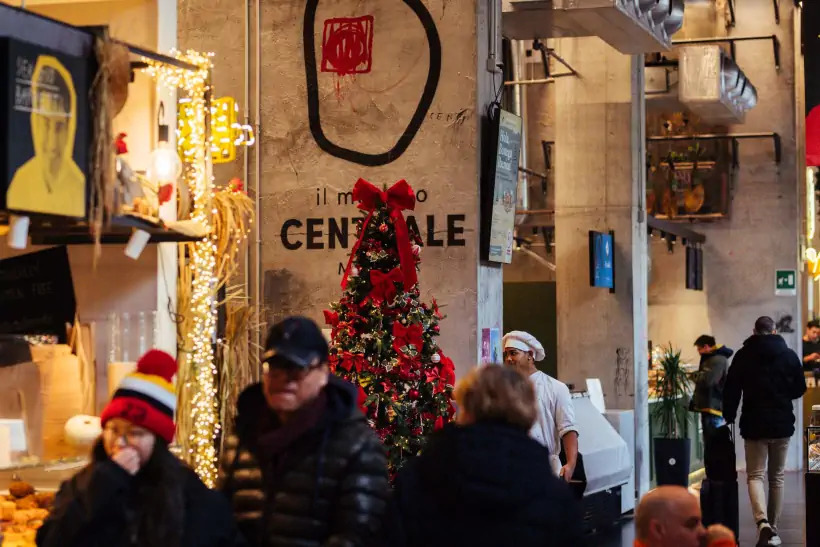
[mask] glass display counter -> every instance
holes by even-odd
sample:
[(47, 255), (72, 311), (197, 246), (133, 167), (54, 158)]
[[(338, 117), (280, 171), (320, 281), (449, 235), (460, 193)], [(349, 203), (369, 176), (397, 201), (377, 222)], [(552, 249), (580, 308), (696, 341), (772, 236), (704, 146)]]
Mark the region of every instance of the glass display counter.
[(87, 414), (94, 413), (93, 373), (71, 347), (49, 340), (18, 336), (1, 336), (0, 344), (0, 547), (29, 547), (35, 545), (36, 531), (48, 515), (54, 495), (62, 482), (70, 478), (87, 464), (91, 446), (100, 433), (99, 420)]

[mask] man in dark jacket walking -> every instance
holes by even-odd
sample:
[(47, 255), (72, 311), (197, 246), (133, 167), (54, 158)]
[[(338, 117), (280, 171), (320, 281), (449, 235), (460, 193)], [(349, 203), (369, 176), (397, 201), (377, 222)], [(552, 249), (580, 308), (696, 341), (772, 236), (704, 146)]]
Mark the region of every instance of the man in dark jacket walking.
[[(784, 474), (789, 441), (795, 431), (795, 418), (792, 401), (802, 396), (806, 390), (801, 361), (776, 332), (774, 321), (768, 317), (761, 317), (756, 321), (753, 336), (746, 340), (734, 358), (724, 390), (724, 417), (730, 423), (735, 421), (742, 396), (743, 409), (740, 419), (740, 433), (745, 442), (748, 487), (755, 520), (758, 526), (758, 546), (780, 545), (781, 541), (777, 534), (777, 526), (782, 507)], [(769, 494), (767, 507), (763, 476), (769, 468)]]
[(701, 358), (692, 401), (692, 410), (701, 414), (701, 418), (704, 440), (705, 444), (715, 431), (724, 424), (723, 411), (723, 403), (724, 387), (728, 373), (729, 359), (733, 354), (733, 350), (727, 347), (718, 345), (714, 337), (709, 335), (702, 335), (695, 341), (695, 345)]
[(268, 335), (263, 356), (263, 381), (246, 389), (239, 397), (235, 434), (227, 439), (220, 480), (221, 488), (232, 500), (237, 523), (253, 547), (376, 547), (386, 511), (389, 488), (385, 453), (382, 446), (359, 409), (355, 387), (331, 374), (328, 368), (328, 345), (319, 327), (308, 319), (293, 316), (272, 327)]

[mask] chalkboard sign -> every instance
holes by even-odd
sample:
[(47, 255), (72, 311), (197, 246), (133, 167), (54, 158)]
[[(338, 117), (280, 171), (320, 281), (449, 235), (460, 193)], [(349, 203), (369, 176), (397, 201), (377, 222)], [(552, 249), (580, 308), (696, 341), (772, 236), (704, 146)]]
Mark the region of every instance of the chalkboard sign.
[(492, 209), (490, 231), (488, 260), (494, 262), (511, 263), (513, 247), (513, 232), (515, 224), (515, 211), (517, 200), (517, 191), (519, 176), (519, 163), (522, 135), (522, 118), (500, 109)]
[(78, 218), (86, 217), (87, 182), (90, 126), (88, 92), (89, 60), (50, 50), (37, 45), (8, 38), (0, 38), (0, 81), (7, 82), (0, 91), (0, 209), (25, 213), (38, 213)]
[(57, 335), (63, 343), (66, 337), (66, 323), (73, 323), (76, 311), (76, 303), (68, 255), (65, 247), (57, 247), (0, 261), (0, 334), (48, 334)]

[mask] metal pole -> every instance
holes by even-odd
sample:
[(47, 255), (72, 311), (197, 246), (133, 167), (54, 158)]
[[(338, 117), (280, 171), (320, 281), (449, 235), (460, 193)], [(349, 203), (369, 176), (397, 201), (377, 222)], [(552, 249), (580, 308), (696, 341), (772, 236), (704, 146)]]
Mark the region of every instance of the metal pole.
[[(244, 0), (244, 11), (245, 25), (244, 32), (244, 77), (243, 110), (244, 124), (250, 127), (250, 102), (251, 98), (250, 85), (251, 41), (251, 23), (250, 0)], [(254, 249), (249, 245), (245, 254), (244, 269), (244, 279), (247, 301), (249, 305), (253, 302), (253, 281), (252, 270), (254, 262)], [(255, 371), (256, 367), (252, 364), (258, 362), (256, 346), (256, 340), (258, 336), (251, 322), (251, 329), (247, 334), (247, 341), (249, 345), (249, 356), (252, 360), (251, 370)], [(250, 188), (249, 173), (251, 148), (246, 147), (243, 152), (243, 183), (248, 190)], [(255, 372), (251, 376), (252, 381), (257, 381)], [(256, 217), (253, 222), (258, 223)]]
[(527, 80), (516, 80), (503, 82), (505, 86), (512, 86), (516, 87), (516, 94), (518, 89), (522, 86), (527, 85), (537, 85), (555, 83), (555, 77), (548, 78)]
[[(261, 190), (260, 186), (261, 154), (262, 135), (261, 130), (261, 94), (262, 90), (261, 75), (261, 56), (262, 52), (261, 39), (261, 0), (255, 0), (255, 38), (256, 42), (255, 75), (255, 88), (254, 121), (257, 140), (254, 156), (254, 211), (255, 217), (254, 238), (254, 309), (258, 318), (262, 318), (262, 256), (260, 206)], [(263, 333), (257, 331), (253, 348), (254, 364), (258, 364), (260, 360), (259, 350)], [(259, 379), (261, 372), (258, 367), (254, 365), (253, 369), (256, 373), (255, 379)]]

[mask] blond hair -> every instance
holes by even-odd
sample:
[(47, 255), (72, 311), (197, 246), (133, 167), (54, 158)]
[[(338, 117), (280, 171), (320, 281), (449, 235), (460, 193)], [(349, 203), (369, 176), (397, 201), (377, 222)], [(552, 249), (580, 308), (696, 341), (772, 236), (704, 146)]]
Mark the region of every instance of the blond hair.
[(537, 420), (537, 409), (534, 389), (529, 379), (514, 369), (497, 365), (486, 365), (473, 370), (458, 383), (455, 389), (454, 396), (459, 409), (464, 411), (476, 422), (489, 422), (504, 423), (528, 431)]

